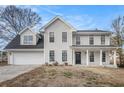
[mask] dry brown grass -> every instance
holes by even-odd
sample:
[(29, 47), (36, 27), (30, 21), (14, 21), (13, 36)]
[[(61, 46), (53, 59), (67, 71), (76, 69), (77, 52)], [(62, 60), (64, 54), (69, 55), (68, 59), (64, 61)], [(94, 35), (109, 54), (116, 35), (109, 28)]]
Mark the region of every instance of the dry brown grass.
[(64, 66), (41, 66), (43, 67), (36, 68), (36, 69), (29, 72), (16, 77), (14, 79), (3, 82), (0, 83), (0, 86), (3, 87), (79, 87), (84, 86), (95, 87), (106, 86), (124, 86), (124, 69), (119, 69), (101, 68), (86, 68), (82, 67)]
[(0, 60), (0, 66), (4, 66), (9, 64), (8, 63), (7, 61), (1, 62)]

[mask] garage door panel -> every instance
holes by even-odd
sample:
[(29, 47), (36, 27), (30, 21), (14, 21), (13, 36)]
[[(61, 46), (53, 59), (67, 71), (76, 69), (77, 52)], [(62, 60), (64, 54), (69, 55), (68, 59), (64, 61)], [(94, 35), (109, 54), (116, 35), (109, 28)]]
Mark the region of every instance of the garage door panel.
[(17, 64), (44, 64), (44, 57), (43, 52), (14, 52), (14, 62), (12, 63)]

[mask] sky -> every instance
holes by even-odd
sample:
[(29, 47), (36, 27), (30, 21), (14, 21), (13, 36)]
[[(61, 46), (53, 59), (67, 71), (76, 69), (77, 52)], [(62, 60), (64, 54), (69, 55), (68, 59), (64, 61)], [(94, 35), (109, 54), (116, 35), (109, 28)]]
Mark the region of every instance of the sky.
[[(73, 26), (75, 28), (78, 30), (93, 30), (97, 28), (97, 29), (102, 30), (112, 31), (112, 27), (111, 25), (113, 20), (119, 16), (123, 16), (124, 14), (124, 6), (122, 5), (32, 5), (22, 5), (24, 6), (18, 5), (18, 7), (26, 8), (30, 8), (35, 12), (39, 14), (42, 19), (42, 24), (38, 27), (40, 28), (47, 23), (53, 18), (58, 15), (60, 16)], [(7, 6), (3, 6), (1, 7), (5, 7)], [(37, 31), (37, 28), (36, 30), (33, 31)]]
[(98, 28), (96, 29), (107, 30), (112, 30), (112, 29), (111, 25), (113, 20), (119, 16), (123, 16), (124, 14), (124, 6), (118, 5), (120, 6), (114, 5), (98, 5), (100, 6), (96, 5), (49, 5), (51, 6), (47, 5), (40, 5), (42, 6), (38, 5), (33, 6), (29, 5), (25, 5), (27, 6), (19, 6), (25, 8), (30, 8), (34, 11), (38, 13), (42, 18), (42, 26), (48, 22), (57, 15), (61, 16), (64, 19), (77, 29), (94, 29)]

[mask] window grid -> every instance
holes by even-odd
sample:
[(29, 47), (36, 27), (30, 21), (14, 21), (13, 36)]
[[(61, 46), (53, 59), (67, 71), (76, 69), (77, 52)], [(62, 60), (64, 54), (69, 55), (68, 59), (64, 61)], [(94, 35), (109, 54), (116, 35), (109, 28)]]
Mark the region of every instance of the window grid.
[(49, 40), (50, 42), (54, 42), (54, 32), (50, 32), (49, 35)]
[(49, 54), (50, 58), (50, 61), (54, 61), (55, 56), (54, 51), (55, 50), (51, 50)]
[(89, 40), (90, 45), (93, 45), (94, 43), (94, 38), (95, 37), (91, 36), (90, 35)]
[(106, 62), (106, 52), (104, 50), (102, 53), (102, 62)]
[(67, 42), (67, 32), (62, 32), (62, 42)]
[(62, 50), (62, 61), (67, 61), (67, 50)]
[(29, 45), (33, 44), (33, 36), (31, 35), (26, 35), (28, 36), (24, 36), (24, 38), (23, 43), (27, 45)]
[(76, 36), (76, 45), (80, 45), (80, 36)]
[(101, 45), (105, 45), (105, 35), (102, 35), (101, 38)]
[(94, 62), (94, 52), (90, 52), (90, 62)]

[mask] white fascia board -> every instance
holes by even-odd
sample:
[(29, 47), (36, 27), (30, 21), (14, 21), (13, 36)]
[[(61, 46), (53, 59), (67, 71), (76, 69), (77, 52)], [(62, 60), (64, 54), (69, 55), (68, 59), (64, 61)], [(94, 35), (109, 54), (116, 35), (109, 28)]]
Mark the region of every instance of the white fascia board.
[(26, 29), (29, 29), (32, 33), (36, 35), (38, 33), (33, 32), (31, 28), (30, 30), (30, 27), (26, 27), (21, 31), (19, 33), (20, 36), (25, 30), (26, 32)]
[(59, 19), (64, 23), (69, 26), (72, 30), (72, 31), (76, 31), (76, 29), (70, 24), (63, 19), (59, 16), (57, 16), (55, 17), (45, 25), (41, 28), (43, 32), (44, 30), (44, 29), (54, 22), (55, 20)]

